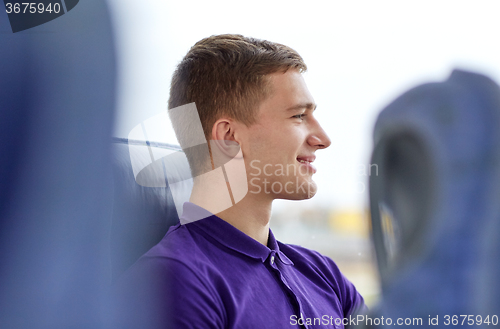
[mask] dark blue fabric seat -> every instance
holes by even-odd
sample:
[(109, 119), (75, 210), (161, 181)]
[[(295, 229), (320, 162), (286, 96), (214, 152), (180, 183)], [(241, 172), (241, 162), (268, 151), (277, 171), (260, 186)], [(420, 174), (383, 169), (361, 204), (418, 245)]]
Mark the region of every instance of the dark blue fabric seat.
[[(114, 283), (115, 279), (135, 262), (139, 257), (160, 241), (167, 232), (169, 227), (178, 223), (179, 219), (169, 187), (145, 187), (138, 184), (135, 180), (131, 163), (128, 143), (126, 139), (114, 138), (112, 144), (114, 184), (114, 204), (111, 222), (110, 249), (112, 278)], [(155, 146), (180, 151), (180, 147), (162, 144)], [(175, 168), (165, 168), (169, 170), (175, 171)]]
[(101, 328), (106, 316), (106, 291), (109, 285), (109, 225), (112, 214), (113, 200), (110, 139), (114, 121), (116, 84), (116, 67), (113, 36), (108, 9), (103, 0), (82, 1), (69, 12), (54, 20), (21, 32), (13, 34), (5, 10), (0, 10), (0, 328)]
[(428, 324), (429, 317), (439, 316), (439, 326), (445, 325), (445, 315), (480, 315), (491, 320), (500, 310), (500, 285), (498, 281), (500, 274), (500, 201), (500, 90), (497, 84), (483, 75), (455, 70), (445, 82), (425, 84), (410, 90), (395, 100), (380, 113), (374, 129), (374, 147), (372, 162), (378, 165), (379, 175), (370, 176), (370, 202), (375, 246), (382, 281), (383, 301), (375, 315), (387, 317), (417, 317), (423, 319), (423, 327), (433, 327)]

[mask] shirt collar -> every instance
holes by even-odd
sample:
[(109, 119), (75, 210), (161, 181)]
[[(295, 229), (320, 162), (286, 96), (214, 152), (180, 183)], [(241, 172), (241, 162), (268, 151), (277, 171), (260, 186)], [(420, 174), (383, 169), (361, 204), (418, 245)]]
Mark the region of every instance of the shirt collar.
[(269, 229), (268, 246), (265, 246), (228, 223), (217, 216), (212, 214), (206, 210), (190, 202), (185, 202), (183, 208), (183, 213), (180, 219), (189, 228), (193, 227), (210, 236), (217, 241), (228, 248), (254, 259), (259, 259), (263, 262), (272, 255), (277, 254), (282, 263), (293, 266), (293, 262), (279, 250), (278, 244), (271, 230)]

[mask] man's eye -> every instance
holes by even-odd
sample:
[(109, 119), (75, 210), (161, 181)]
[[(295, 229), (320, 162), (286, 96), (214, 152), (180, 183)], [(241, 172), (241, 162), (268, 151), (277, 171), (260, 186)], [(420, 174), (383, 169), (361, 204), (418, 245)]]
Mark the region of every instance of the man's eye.
[(303, 119), (305, 115), (306, 114), (301, 113), (303, 114), (299, 114), (292, 117), (295, 118), (303, 120)]

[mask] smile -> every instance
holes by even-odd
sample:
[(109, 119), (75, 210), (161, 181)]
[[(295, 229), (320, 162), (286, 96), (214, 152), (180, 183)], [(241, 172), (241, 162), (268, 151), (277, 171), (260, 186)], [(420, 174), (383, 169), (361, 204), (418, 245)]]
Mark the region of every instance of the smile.
[(307, 170), (308, 171), (312, 171), (313, 175), (317, 171), (316, 169), (312, 164), (312, 163), (315, 159), (315, 158), (314, 154), (313, 156), (301, 156), (297, 157), (297, 161), (301, 164), (301, 167), (305, 167)]

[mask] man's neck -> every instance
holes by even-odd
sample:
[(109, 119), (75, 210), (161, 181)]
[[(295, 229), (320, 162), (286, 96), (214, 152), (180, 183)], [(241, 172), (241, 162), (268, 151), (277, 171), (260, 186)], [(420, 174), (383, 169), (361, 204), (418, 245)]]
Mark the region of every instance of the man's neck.
[(220, 196), (222, 192), (228, 193), (226, 182), (215, 179), (211, 180), (206, 179), (202, 182), (196, 181), (189, 201), (215, 214), (222, 219), (249, 236), (261, 243), (267, 246), (272, 205), (272, 199), (267, 195), (265, 196), (251, 193), (247, 193), (245, 197), (237, 203), (231, 206), (225, 198)]
[(217, 214), (217, 216), (224, 220), (252, 238), (267, 246), (269, 234), (269, 227), (272, 205), (272, 200), (262, 200), (254, 195), (248, 195), (239, 202), (233, 206)]

